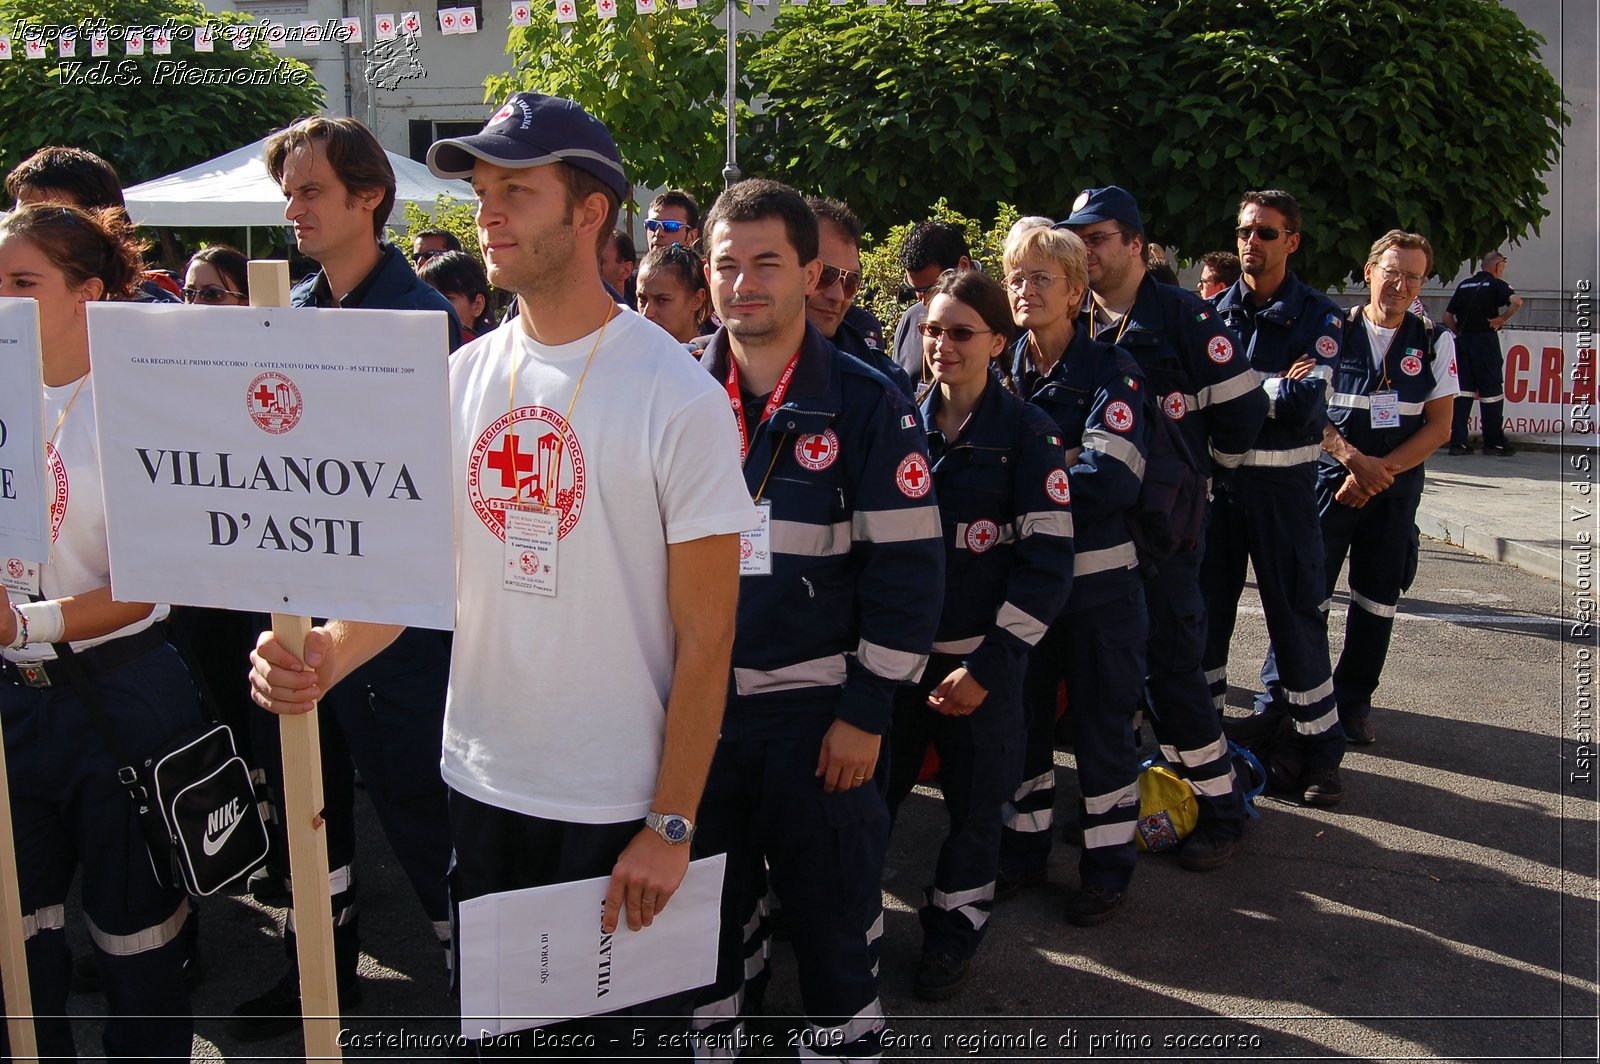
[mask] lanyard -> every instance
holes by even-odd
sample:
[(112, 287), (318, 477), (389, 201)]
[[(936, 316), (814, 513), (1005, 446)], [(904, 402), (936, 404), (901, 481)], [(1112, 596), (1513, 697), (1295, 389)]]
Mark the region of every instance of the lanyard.
[[(749, 440), (743, 417), (743, 404), (738, 382), (737, 363), (730, 349), (728, 354), (729, 360), (728, 374), (725, 383), (731, 407), (739, 433), (741, 446), (740, 454), (742, 466), (748, 456)], [(797, 350), (780, 377), (763, 409), (758, 425), (768, 419), (781, 405), (797, 365), (801, 352)]]
[(47, 442), (47, 446), (53, 449), (57, 438), (66, 418), (80, 393), (89, 379), (87, 371), (79, 381), (66, 406), (62, 411)]
[[(569, 428), (572, 413), (590, 367), (597, 353), (610, 320), (615, 316), (616, 306), (612, 305), (587, 358), (568, 406), (564, 420)], [(554, 509), (558, 498), (562, 453), (562, 444), (558, 436), (553, 465), (552, 483), (546, 493), (544, 502), (547, 509)], [(516, 350), (513, 350), (509, 389), (507, 436), (513, 432), (515, 421), (515, 393), (518, 371)], [(518, 482), (513, 502), (520, 502), (522, 498), (522, 484)]]
[[(1391, 335), (1379, 363), (1382, 375), (1376, 387), (1376, 391), (1393, 390), (1389, 370), (1389, 357), (1399, 336), (1401, 326), (1397, 326)], [(1367, 335), (1370, 340), (1382, 326), (1369, 321), (1363, 309), (1362, 314), (1363, 322), (1371, 327), (1367, 329)]]

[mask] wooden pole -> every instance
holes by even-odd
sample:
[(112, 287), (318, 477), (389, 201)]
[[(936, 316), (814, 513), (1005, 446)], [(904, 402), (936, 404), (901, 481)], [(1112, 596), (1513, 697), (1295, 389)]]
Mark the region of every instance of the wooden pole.
[[(307, 1060), (342, 1060), (337, 1038), (340, 1024), (325, 825), (322, 816), (324, 804), (317, 710), (300, 715), (279, 715), (284, 814), (288, 838), (305, 1048)], [(289, 305), (288, 262), (276, 260), (252, 260), (247, 270), (252, 307), (283, 307)], [(312, 623), (308, 617), (273, 613), (272, 629), (282, 646), (302, 658), (304, 642)]]
[(4, 942), (0, 957), (0, 969), (3, 973), (7, 1031), (12, 1060), (19, 1062), (37, 1060), (37, 1048), (25, 947), (19, 885), (3, 742), (0, 742), (0, 921), (3, 925)]

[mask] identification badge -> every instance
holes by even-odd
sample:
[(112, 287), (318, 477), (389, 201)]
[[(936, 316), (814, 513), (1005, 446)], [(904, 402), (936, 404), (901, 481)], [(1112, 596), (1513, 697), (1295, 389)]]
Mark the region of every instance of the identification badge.
[(757, 522), (754, 528), (740, 534), (740, 575), (770, 575), (772, 571), (771, 538), (771, 501), (763, 501), (756, 504)]
[(1394, 391), (1374, 392), (1371, 397), (1370, 410), (1371, 427), (1378, 429), (1399, 428), (1401, 423), (1398, 397), (1398, 393)]
[(0, 585), (13, 595), (36, 596), (40, 595), (40, 567), (37, 563), (25, 562), (15, 558), (6, 560), (4, 569), (0, 571)]
[(505, 512), (504, 568), (502, 576), (503, 588), (510, 591), (555, 597), (557, 592), (557, 557), (560, 515), (557, 511), (513, 504), (507, 506)]

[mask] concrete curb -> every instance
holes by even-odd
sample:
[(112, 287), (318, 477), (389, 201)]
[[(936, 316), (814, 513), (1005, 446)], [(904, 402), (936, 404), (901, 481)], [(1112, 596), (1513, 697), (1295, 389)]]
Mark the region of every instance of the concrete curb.
[(1443, 508), (1429, 506), (1426, 496), (1416, 515), (1416, 523), (1420, 533), (1428, 538), (1456, 545), (1474, 554), (1515, 566), (1535, 575), (1576, 587), (1578, 579), (1577, 567), (1560, 555), (1529, 544), (1495, 535), (1477, 526), (1476, 519), (1448, 512)]

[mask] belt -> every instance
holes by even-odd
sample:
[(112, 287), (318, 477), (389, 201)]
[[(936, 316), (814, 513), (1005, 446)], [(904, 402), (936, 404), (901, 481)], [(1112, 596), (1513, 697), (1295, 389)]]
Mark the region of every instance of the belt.
[[(109, 672), (133, 661), (166, 644), (165, 626), (158, 622), (139, 632), (77, 652), (73, 655), (91, 673)], [(4, 659), (0, 664), (0, 675), (6, 682), (38, 689), (71, 686), (67, 673), (59, 660), (20, 663)]]

